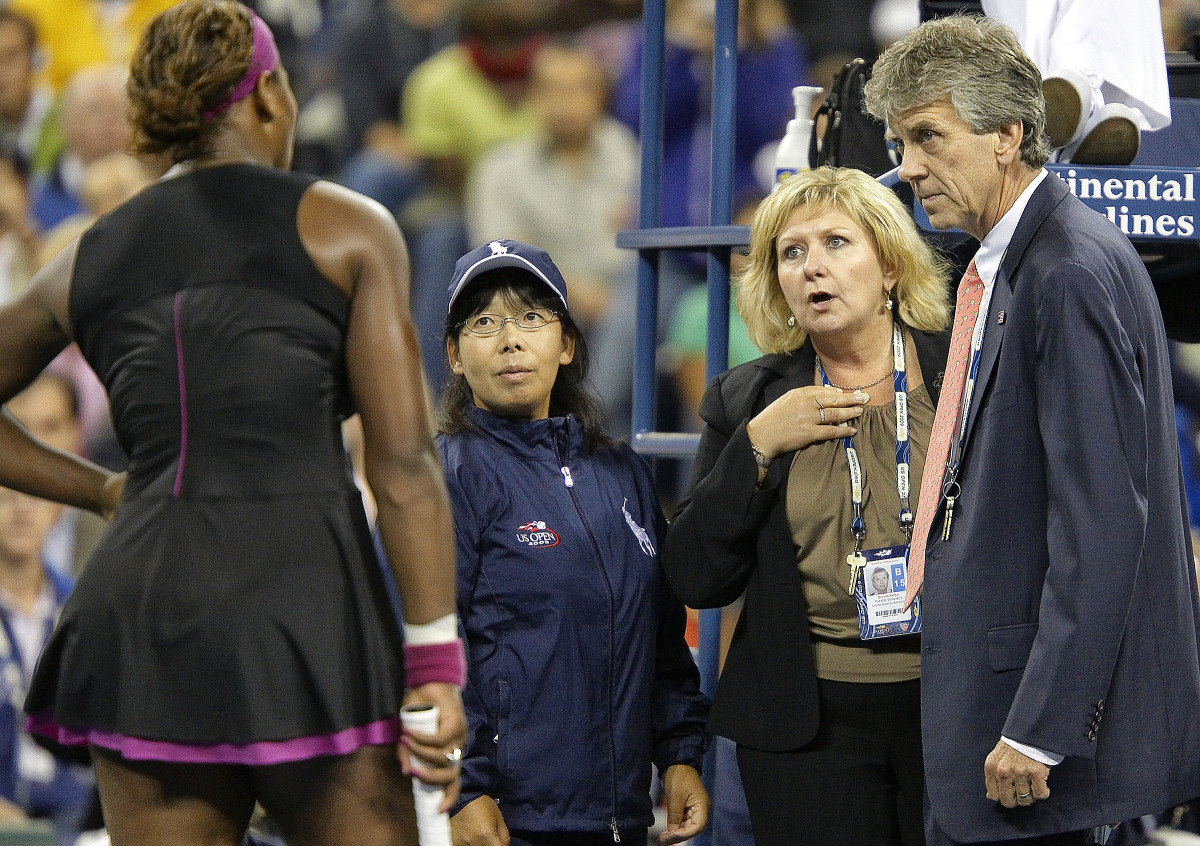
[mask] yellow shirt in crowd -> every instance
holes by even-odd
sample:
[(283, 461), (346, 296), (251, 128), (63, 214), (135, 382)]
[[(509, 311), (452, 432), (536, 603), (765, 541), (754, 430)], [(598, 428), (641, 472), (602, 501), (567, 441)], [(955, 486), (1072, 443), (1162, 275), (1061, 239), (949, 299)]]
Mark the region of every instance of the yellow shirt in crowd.
[(109, 62), (127, 66), (133, 50), (147, 24), (155, 15), (176, 4), (180, 0), (129, 0), (112, 12), (105, 10), (108, 5), (100, 0), (11, 0), (10, 7), (30, 17), (37, 25), (40, 43), (47, 60), (45, 70), (47, 81), (58, 92), (74, 72), (88, 65)]

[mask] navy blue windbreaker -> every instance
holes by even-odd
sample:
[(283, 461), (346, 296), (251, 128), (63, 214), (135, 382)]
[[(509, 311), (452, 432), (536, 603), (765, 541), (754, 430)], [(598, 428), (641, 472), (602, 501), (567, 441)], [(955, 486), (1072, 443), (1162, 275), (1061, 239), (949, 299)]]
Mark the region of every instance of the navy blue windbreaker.
[(709, 703), (699, 690), (699, 673), (684, 640), (685, 609), (671, 592), (657, 558), (665, 526), (647, 465), (624, 444), (584, 451), (582, 427), (574, 417), (512, 422), (469, 405), (467, 415), (483, 432), (437, 437), (455, 519), (458, 610), (467, 648), (468, 684), (463, 692), (469, 729), (462, 774), (462, 792), (455, 810), (485, 794), (497, 800), (509, 829), (549, 832), (647, 828), (652, 822), (651, 761), (661, 769), (680, 762), (699, 767), (707, 741), (704, 725)]

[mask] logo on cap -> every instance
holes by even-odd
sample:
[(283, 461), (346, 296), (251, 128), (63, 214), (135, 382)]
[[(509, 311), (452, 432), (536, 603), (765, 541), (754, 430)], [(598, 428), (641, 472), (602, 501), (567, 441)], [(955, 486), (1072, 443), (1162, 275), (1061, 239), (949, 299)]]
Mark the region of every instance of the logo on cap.
[(498, 241), (493, 241), (488, 245), (491, 250), (491, 255), (494, 256), (503, 255), (508, 253), (508, 249)]

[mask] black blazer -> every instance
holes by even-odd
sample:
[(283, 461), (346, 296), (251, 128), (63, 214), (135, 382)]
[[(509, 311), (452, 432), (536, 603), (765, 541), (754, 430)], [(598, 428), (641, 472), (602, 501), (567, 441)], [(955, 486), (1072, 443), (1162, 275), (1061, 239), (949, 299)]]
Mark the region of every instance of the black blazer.
[[(792, 453), (779, 456), (759, 489), (758, 470), (745, 430), (749, 419), (790, 389), (813, 384), (815, 354), (810, 341), (792, 354), (771, 354), (731, 369), (712, 380), (699, 409), (705, 425), (696, 459), (690, 493), (672, 521), (661, 551), (661, 562), (677, 594), (692, 608), (721, 607), (746, 593), (744, 609), (734, 633), (709, 718), (709, 730), (747, 746), (768, 751), (792, 750), (813, 740), (818, 726), (817, 687), (802, 585), (784, 504)], [(913, 331), (912, 336), (925, 383), (936, 405), (949, 345), (949, 331), (931, 335)]]

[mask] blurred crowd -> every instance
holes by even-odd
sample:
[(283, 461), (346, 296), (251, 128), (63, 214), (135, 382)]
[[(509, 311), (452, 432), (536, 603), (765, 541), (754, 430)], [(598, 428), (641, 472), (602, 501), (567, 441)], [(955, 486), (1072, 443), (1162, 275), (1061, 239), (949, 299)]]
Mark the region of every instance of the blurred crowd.
[[(641, 41), (639, 0), (249, 0), (275, 31), (301, 107), (295, 168), (339, 181), (380, 201), (397, 216), (409, 245), (413, 279), (412, 302), (432, 391), (439, 393), (445, 378), (441, 345), (445, 282), (458, 255), (487, 239), (510, 237), (542, 245), (560, 260), (597, 360), (593, 372), (617, 434), (627, 432), (633, 341), (634, 255), (614, 247), (615, 232), (636, 222)], [(13, 0), (0, 13), (0, 300), (21, 290), (37, 267), (107, 210), (157, 176), (126, 156), (123, 82), (130, 49), (147, 21), (173, 0)], [(778, 138), (792, 113), (791, 86), (824, 81), (853, 55), (872, 56), (883, 42), (917, 21), (916, 1), (831, 3), (826, 0), (742, 0), (735, 173), (739, 207), (749, 203), (765, 189), (755, 155)], [(664, 225), (707, 223), (713, 0), (670, 0)], [(697, 395), (703, 383), (674, 389), (669, 375), (694, 352), (701, 313), (694, 305), (677, 321), (675, 304), (703, 281), (702, 255), (680, 254), (664, 258), (661, 326), (666, 354), (679, 345), (679, 356), (664, 355), (668, 398)], [(102, 435), (103, 411), (96, 385), (81, 386), (86, 441)], [(892, 6), (906, 7), (899, 26)]]
[[(387, 206), (402, 225), (412, 262), (412, 305), (432, 392), (439, 394), (446, 377), (441, 346), (445, 283), (457, 257), (479, 243), (506, 236), (545, 247), (561, 264), (596, 359), (593, 373), (615, 434), (628, 434), (633, 347), (635, 254), (614, 247), (615, 233), (636, 223), (642, 2), (632, 0), (247, 0), (275, 31), (301, 107), (295, 166), (363, 192)], [(0, 13), (0, 300), (22, 289), (36, 268), (95, 219), (157, 176), (126, 156), (123, 79), (131, 47), (149, 19), (175, 0), (12, 0)], [(868, 59), (919, 21), (918, 0), (741, 0), (734, 175), (735, 209), (745, 220), (770, 184), (768, 152), (792, 115), (791, 87), (802, 84), (826, 85), (844, 62), (859, 55)], [(663, 226), (708, 223), (712, 34), (715, 0), (667, 0)], [(689, 429), (695, 399), (703, 389), (703, 254), (673, 251), (662, 255), (659, 293), (665, 425)], [(1162, 0), (1167, 47), (1177, 49), (1200, 24), (1199, 0)], [(102, 436), (103, 408), (97, 385), (80, 385), (86, 439)], [(757, 353), (734, 326), (733, 364)]]

